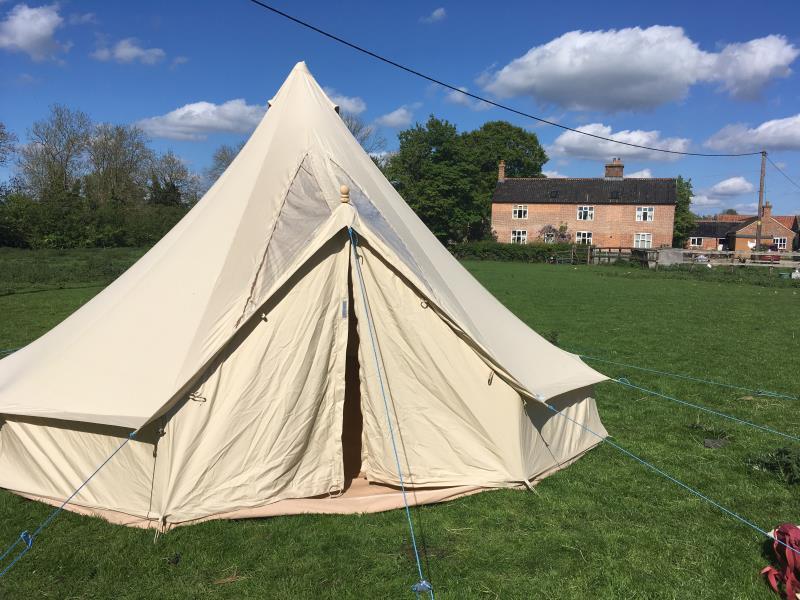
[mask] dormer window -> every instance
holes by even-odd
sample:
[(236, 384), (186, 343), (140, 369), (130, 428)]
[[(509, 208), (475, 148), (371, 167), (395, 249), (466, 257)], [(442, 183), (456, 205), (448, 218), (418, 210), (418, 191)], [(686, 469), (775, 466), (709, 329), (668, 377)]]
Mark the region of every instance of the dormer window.
[(549, 198), (553, 199), (557, 199), (559, 196), (559, 191), (557, 190), (550, 190), (549, 193)]
[(620, 200), (621, 198), (621, 191), (619, 190), (610, 190), (609, 193), (609, 199), (612, 200)]

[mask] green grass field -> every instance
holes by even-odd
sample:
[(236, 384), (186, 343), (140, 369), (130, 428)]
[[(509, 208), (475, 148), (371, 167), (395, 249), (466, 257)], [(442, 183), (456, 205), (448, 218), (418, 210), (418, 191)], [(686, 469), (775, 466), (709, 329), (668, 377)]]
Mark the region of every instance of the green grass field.
[[(426, 544), (429, 576), (439, 598), (772, 598), (758, 571), (766, 564), (761, 536), (605, 444), (540, 484), (536, 492), (494, 491), (414, 511)], [(154, 541), (153, 533), (109, 525), (100, 520), (63, 513), (37, 540), (32, 551), (0, 583), (0, 598), (162, 598), (410, 598), (415, 569), (401, 511), (361, 516), (299, 516), (235, 522), (221, 521), (180, 528)], [(527, 324), (565, 347), (614, 360), (796, 394), (800, 393), (800, 287), (755, 285), (722, 276), (679, 276), (618, 267), (580, 267), (486, 262), (466, 264), (476, 277)], [(800, 487), (786, 484), (774, 474), (752, 469), (748, 460), (787, 445), (786, 440), (605, 382), (596, 391), (603, 422), (615, 441), (765, 528), (800, 519)], [(141, 252), (135, 249), (73, 253), (0, 252), (0, 349), (18, 346), (39, 336), (85, 302)], [(597, 363), (599, 371), (794, 434), (800, 434), (799, 402), (760, 397)], [(24, 529), (32, 530), (51, 508), (0, 491), (0, 542), (3, 548)], [(726, 436), (729, 445), (715, 450), (704, 448), (703, 437)]]

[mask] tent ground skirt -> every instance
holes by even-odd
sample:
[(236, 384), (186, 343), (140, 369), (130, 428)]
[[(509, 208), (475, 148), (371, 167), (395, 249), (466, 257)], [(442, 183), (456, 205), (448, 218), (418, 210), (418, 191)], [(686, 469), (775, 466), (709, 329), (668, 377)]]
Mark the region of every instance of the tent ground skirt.
[[(65, 509), (78, 514), (99, 517), (113, 524), (167, 531), (179, 526), (190, 525), (212, 520), (258, 518), (307, 514), (360, 514), (381, 512), (403, 508), (404, 504), (401, 489), (392, 486), (371, 483), (362, 475), (351, 480), (346, 490), (339, 495), (324, 496), (283, 500), (257, 507), (245, 508), (187, 521), (163, 523), (157, 520), (144, 518), (117, 511), (87, 507), (71, 503), (66, 505)], [(409, 488), (406, 492), (409, 505), (418, 505), (440, 503), (487, 491), (493, 491), (498, 488), (475, 486), (455, 486), (434, 488)], [(595, 446), (592, 446), (570, 460), (532, 478), (531, 483), (536, 484), (546, 477), (571, 465)], [(17, 492), (9, 490), (25, 498), (58, 507), (63, 500)], [(519, 484), (508, 488), (524, 491), (526, 486)]]

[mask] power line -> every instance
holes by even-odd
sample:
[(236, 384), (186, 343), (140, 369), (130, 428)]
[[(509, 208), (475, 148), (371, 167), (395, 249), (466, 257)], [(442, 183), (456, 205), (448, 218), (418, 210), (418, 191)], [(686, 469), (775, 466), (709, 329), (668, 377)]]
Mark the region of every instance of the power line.
[(687, 152), (635, 144), (591, 133), (557, 123), (491, 100), (442, 81), (434, 77), (392, 60), (313, 25), (278, 9), (259, 0), (248, 0), (252, 3), (282, 17), (357, 51), (416, 76), (473, 99), (527, 118), (568, 131), (601, 140), (640, 149), (676, 155), (704, 157), (742, 157), (759, 155), (761, 152), (737, 153), (709, 153)]
[(792, 184), (800, 190), (800, 185), (781, 169), (777, 164), (773, 162), (771, 158), (767, 155), (768, 162)]

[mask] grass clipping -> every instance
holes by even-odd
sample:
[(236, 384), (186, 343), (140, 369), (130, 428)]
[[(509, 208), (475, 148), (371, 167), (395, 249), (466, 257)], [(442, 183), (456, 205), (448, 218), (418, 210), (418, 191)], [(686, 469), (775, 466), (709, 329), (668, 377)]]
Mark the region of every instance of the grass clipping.
[(775, 475), (784, 483), (788, 485), (800, 484), (800, 448), (790, 448), (784, 447), (768, 453), (749, 459), (748, 463), (753, 469), (770, 473)]

